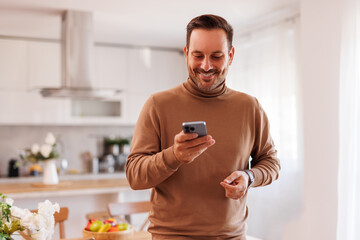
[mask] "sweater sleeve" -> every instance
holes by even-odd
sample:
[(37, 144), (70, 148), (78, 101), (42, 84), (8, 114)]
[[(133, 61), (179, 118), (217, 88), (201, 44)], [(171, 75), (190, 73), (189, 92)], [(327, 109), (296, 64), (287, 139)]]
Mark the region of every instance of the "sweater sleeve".
[(126, 163), (126, 175), (131, 188), (136, 189), (144, 189), (151, 188), (161, 183), (175, 172), (179, 168), (182, 163), (179, 162), (174, 155), (172, 146), (162, 150), (161, 147), (160, 124), (160, 120), (156, 110), (156, 104), (152, 95), (145, 104), (139, 116), (134, 132), (131, 145), (131, 150)]
[(266, 114), (257, 100), (256, 99), (257, 106), (255, 110), (255, 139), (253, 147), (251, 154), (252, 159), (251, 164), (251, 171), (254, 173), (255, 179), (253, 187), (262, 186), (268, 185), (277, 179), (279, 175), (280, 168), (280, 162), (277, 156), (277, 151), (275, 148), (275, 146), (270, 134), (270, 127), (268, 119)]

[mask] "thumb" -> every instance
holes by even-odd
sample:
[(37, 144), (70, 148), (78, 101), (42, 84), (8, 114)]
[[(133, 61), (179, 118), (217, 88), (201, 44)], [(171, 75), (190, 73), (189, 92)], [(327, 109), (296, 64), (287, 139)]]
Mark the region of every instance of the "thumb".
[(238, 178), (239, 178), (240, 175), (238, 171), (234, 171), (236, 172), (231, 173), (229, 176), (224, 179), (224, 182), (228, 183), (229, 184), (230, 184)]

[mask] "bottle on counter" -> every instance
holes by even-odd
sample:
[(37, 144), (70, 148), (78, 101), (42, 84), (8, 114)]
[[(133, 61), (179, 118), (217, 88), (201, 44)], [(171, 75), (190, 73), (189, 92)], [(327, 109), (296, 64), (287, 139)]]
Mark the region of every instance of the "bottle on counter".
[(94, 174), (98, 174), (99, 172), (99, 159), (95, 157), (92, 158), (91, 167), (91, 172)]
[(10, 159), (9, 164), (8, 173), (8, 177), (19, 177), (19, 167), (18, 160), (14, 159)]

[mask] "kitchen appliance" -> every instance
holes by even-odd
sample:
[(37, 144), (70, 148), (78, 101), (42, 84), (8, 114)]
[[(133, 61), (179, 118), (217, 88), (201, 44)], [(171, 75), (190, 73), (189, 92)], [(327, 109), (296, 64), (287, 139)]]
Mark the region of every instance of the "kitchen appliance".
[(100, 160), (99, 165), (99, 170), (103, 172), (111, 173), (115, 172), (115, 170), (116, 156), (115, 156), (111, 154), (106, 154), (108, 155), (104, 155)]
[(60, 88), (44, 88), (39, 91), (43, 97), (61, 97), (100, 100), (104, 100), (117, 95), (122, 90), (104, 89), (97, 89), (93, 88), (92, 83), (94, 79), (93, 70), (94, 69), (93, 64), (94, 57), (93, 56), (94, 45), (93, 36), (93, 22), (92, 13), (69, 10), (64, 13), (62, 21), (62, 84)]
[(128, 144), (129, 144), (129, 140), (124, 138), (109, 138), (105, 137), (104, 139), (103, 137), (103, 153), (101, 157), (99, 159), (99, 169), (101, 172), (105, 172), (124, 171), (125, 167), (126, 161), (128, 155), (129, 154), (124, 152), (124, 146)]

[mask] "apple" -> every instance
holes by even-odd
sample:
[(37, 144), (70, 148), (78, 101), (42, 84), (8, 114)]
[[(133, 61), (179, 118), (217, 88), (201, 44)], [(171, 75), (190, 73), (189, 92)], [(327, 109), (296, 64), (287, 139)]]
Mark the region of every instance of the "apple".
[(93, 221), (90, 226), (90, 228), (89, 226), (90, 231), (94, 232), (98, 232), (100, 228), (104, 225), (102, 221), (96, 220), (97, 221)]
[(121, 223), (117, 225), (117, 227), (120, 231), (124, 231), (130, 229), (130, 225), (127, 223)]
[(98, 219), (89, 219), (85, 228), (87, 231), (90, 231), (90, 226), (92, 223), (93, 222), (97, 220)]

